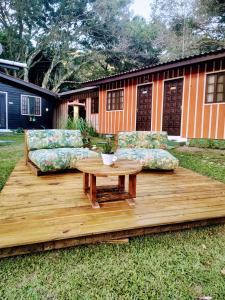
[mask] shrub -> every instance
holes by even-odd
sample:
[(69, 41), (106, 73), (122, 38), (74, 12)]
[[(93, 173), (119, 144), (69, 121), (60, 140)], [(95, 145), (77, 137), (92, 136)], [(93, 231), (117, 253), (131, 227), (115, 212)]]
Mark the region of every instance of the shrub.
[(225, 149), (225, 140), (221, 140), (205, 139), (190, 139), (189, 142), (189, 146), (192, 147), (206, 148), (217, 149)]
[(85, 146), (89, 147), (90, 145), (90, 136), (97, 136), (97, 133), (91, 124), (82, 118), (76, 118), (74, 119), (69, 117), (66, 123), (66, 129), (75, 130), (80, 130), (81, 134), (82, 134), (82, 138), (84, 145)]
[(82, 134), (85, 132), (86, 132), (91, 136), (96, 136), (98, 135), (96, 131), (91, 124), (82, 118), (78, 118), (72, 119), (74, 118), (68, 118), (68, 119), (66, 123), (66, 129), (80, 130)]
[(24, 133), (24, 129), (22, 128), (18, 128), (12, 131), (15, 133), (18, 134)]

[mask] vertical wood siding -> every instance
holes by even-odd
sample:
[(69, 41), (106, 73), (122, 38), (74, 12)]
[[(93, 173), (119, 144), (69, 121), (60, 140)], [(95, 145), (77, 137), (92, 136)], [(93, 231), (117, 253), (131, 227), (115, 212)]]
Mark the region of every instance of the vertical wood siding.
[(86, 98), (86, 119), (93, 127), (97, 131), (99, 131), (98, 114), (97, 113), (93, 114), (91, 112), (91, 97), (87, 97), (89, 98)]
[[(35, 129), (52, 128), (53, 124), (53, 117), (54, 107), (56, 104), (56, 100), (45, 95), (41, 95), (29, 89), (25, 89), (21, 87), (17, 87), (11, 84), (3, 82), (0, 82), (0, 91), (7, 92), (8, 126), (8, 129), (15, 129), (19, 128), (30, 129)], [(34, 122), (29, 121), (29, 116), (21, 115), (21, 95), (36, 96), (41, 98), (41, 116), (36, 116)]]
[[(55, 128), (64, 128), (67, 120), (68, 118), (68, 105), (75, 105), (79, 103), (79, 99), (77, 99), (74, 97), (73, 97), (69, 100), (67, 99), (61, 102), (60, 105), (57, 106), (54, 112), (54, 121), (53, 123)], [(99, 131), (99, 127), (98, 116), (100, 114), (92, 114), (91, 111), (91, 97), (87, 97), (86, 100), (85, 107), (86, 105), (86, 120), (97, 130), (95, 131)]]
[[(99, 133), (108, 134), (114, 134), (120, 131), (129, 131), (136, 130), (137, 86), (145, 84), (152, 83), (152, 106), (151, 129), (159, 131), (162, 130), (164, 91), (164, 81), (177, 78), (183, 78), (183, 94), (181, 124), (181, 137), (190, 138), (204, 138), (225, 139), (225, 103), (219, 103), (205, 104), (206, 73), (213, 72), (225, 71), (225, 59), (219, 59), (213, 61), (172, 69), (165, 71), (112, 82), (105, 84), (99, 86), (99, 114), (91, 114), (91, 99), (90, 95), (85, 97), (86, 101), (86, 118)], [(124, 88), (124, 109), (115, 111), (107, 111), (107, 91)], [(55, 111), (54, 121), (55, 127), (60, 127), (63, 121), (67, 118), (69, 101), (75, 101), (81, 99), (73, 95), (71, 99), (67, 99), (60, 104)]]
[[(109, 133), (115, 134), (120, 131), (130, 131), (136, 129), (136, 116), (137, 94), (137, 89), (138, 85), (152, 83), (153, 85), (152, 107), (151, 128), (158, 131), (162, 130), (163, 103), (164, 97), (164, 81), (176, 78), (184, 77), (183, 90), (182, 117), (181, 118), (181, 136), (187, 138), (202, 138), (225, 139), (225, 103), (219, 103), (205, 104), (205, 89), (206, 73), (211, 72), (225, 71), (225, 60), (221, 59), (204, 63), (173, 69), (166, 71), (128, 79), (105, 84), (100, 86), (99, 95), (99, 132), (104, 134)], [(124, 88), (124, 109), (121, 111), (106, 111), (107, 90), (119, 89), (117, 88)]]

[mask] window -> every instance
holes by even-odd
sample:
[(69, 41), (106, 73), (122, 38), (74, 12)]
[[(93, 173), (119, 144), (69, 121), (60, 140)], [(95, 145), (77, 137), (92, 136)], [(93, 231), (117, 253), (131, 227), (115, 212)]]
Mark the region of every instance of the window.
[(219, 73), (207, 75), (206, 82), (206, 103), (216, 103), (225, 102), (225, 73), (223, 72), (224, 73)]
[(41, 116), (41, 98), (39, 97), (24, 95), (22, 95), (21, 98), (21, 114), (24, 115)]
[(107, 94), (107, 109), (108, 111), (115, 110), (123, 110), (124, 96), (124, 90), (122, 89), (118, 90), (108, 91)]
[(99, 98), (97, 97), (93, 97), (95, 98), (91, 98), (91, 112), (92, 114), (99, 113)]

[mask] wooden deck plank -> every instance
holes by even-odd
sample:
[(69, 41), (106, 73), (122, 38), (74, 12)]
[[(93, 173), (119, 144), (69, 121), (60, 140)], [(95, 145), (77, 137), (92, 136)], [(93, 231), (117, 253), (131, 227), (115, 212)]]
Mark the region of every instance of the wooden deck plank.
[[(124, 201), (101, 203), (101, 208), (97, 210), (91, 208), (89, 201), (82, 191), (82, 177), (81, 173), (52, 174), (41, 177), (35, 177), (21, 161), (14, 170), (0, 195), (0, 250), (0, 257), (21, 253), (28, 253), (30, 249), (45, 250), (79, 244), (106, 240), (106, 236), (110, 238), (125, 238), (143, 233), (156, 232), (165, 230), (166, 226), (175, 230), (193, 226), (220, 223), (225, 219), (225, 185), (221, 183), (188, 170), (179, 168), (174, 172), (143, 172), (137, 176), (137, 197), (133, 208)], [(98, 184), (117, 184), (117, 178), (101, 178)], [(18, 246), (20, 250), (13, 252)]]

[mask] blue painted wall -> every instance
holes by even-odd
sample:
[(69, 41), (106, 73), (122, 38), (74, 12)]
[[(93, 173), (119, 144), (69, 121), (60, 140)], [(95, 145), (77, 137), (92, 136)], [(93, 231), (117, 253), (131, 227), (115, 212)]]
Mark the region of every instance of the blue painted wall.
[[(53, 110), (56, 103), (56, 99), (46, 96), (48, 95), (42, 95), (39, 93), (35, 93), (34, 91), (11, 85), (7, 83), (0, 82), (0, 91), (8, 93), (8, 128), (11, 129), (23, 128), (26, 129), (35, 129), (52, 128), (53, 124)], [(21, 96), (22, 94), (41, 97), (42, 101), (41, 108), (42, 109), (41, 116), (36, 116), (36, 121), (34, 122), (29, 120), (29, 116), (21, 115)]]

